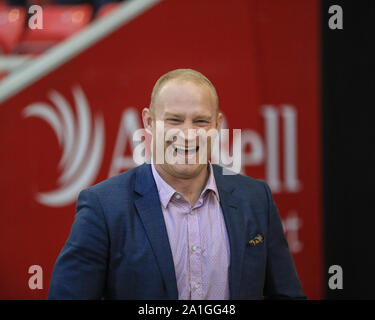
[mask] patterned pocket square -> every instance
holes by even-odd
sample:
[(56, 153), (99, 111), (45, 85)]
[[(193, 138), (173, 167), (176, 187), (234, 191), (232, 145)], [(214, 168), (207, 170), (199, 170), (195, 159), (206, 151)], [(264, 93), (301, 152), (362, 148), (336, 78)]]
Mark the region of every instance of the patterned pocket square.
[(256, 236), (248, 242), (251, 246), (254, 246), (258, 244), (263, 242), (264, 240), (263, 236), (259, 234)]

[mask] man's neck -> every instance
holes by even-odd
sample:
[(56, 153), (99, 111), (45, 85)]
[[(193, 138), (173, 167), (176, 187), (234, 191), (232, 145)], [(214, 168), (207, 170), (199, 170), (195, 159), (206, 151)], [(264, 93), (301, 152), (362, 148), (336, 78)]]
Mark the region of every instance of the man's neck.
[(198, 200), (202, 191), (207, 183), (209, 175), (209, 166), (207, 165), (205, 169), (201, 170), (201, 171), (198, 175), (188, 179), (178, 178), (173, 176), (164, 170), (162, 166), (155, 164), (154, 166), (161, 178), (173, 188), (178, 192), (182, 194), (187, 201), (192, 205)]

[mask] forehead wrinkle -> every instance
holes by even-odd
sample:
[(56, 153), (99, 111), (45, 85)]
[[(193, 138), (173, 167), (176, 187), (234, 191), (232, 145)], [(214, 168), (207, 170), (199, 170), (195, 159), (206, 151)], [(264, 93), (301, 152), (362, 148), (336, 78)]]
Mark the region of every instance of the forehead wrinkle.
[(171, 87), (167, 85), (162, 88), (161, 92), (159, 93), (159, 97), (166, 103), (175, 105), (182, 104), (192, 105), (199, 104), (204, 98), (203, 94), (197, 90), (198, 91), (191, 90), (191, 88), (185, 88), (177, 86), (178, 87)]
[[(217, 103), (215, 103), (216, 98), (209, 85), (204, 83), (198, 82), (193, 81), (188, 79), (171, 79), (164, 84), (160, 89), (156, 97), (155, 102), (155, 110), (161, 105), (166, 104), (168, 105), (172, 103), (176, 105), (180, 104), (193, 105), (202, 104), (203, 100), (207, 97), (207, 90), (201, 90), (204, 88), (208, 89), (209, 93), (209, 101), (208, 105), (214, 105), (217, 113), (218, 109)], [(200, 89), (191, 94), (191, 87), (183, 87), (178, 85), (173, 88), (171, 101), (165, 101), (165, 91), (175, 84), (187, 85), (191, 84)], [(206, 105), (206, 103), (203, 104)]]
[[(197, 112), (193, 111), (191, 115), (191, 118), (195, 119), (199, 119), (210, 120), (214, 115), (210, 113), (204, 111), (202, 112)], [(163, 117), (173, 117), (183, 119), (185, 119), (187, 115), (183, 112), (169, 112), (167, 111), (162, 114)]]

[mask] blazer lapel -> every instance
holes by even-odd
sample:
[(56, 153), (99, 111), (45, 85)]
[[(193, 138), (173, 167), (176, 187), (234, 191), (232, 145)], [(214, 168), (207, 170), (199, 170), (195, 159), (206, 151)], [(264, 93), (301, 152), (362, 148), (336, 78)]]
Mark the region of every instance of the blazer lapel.
[(234, 196), (235, 187), (228, 184), (227, 180), (222, 174), (220, 166), (213, 165), (216, 182), (220, 197), (220, 202), (223, 213), (226, 226), (230, 245), (230, 271), (229, 275), (230, 299), (239, 299), (240, 295), (240, 288), (242, 271), (244, 248), (245, 250), (246, 244), (245, 222), (244, 215), (239, 211), (240, 201)]
[(143, 164), (139, 169), (136, 176), (135, 189), (136, 192), (141, 195), (135, 202), (136, 207), (145, 229), (165, 283), (168, 296), (171, 299), (178, 299), (178, 292), (173, 259), (163, 215), (157, 190), (152, 174), (151, 166), (147, 164)]

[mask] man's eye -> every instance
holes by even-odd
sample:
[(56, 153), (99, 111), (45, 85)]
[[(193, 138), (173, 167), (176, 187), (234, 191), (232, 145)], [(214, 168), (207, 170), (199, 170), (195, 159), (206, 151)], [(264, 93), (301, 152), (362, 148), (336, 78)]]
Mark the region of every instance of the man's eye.
[(209, 123), (209, 121), (205, 120), (196, 120), (197, 123)]
[(176, 118), (168, 118), (167, 121), (175, 122), (179, 122), (180, 120)]

